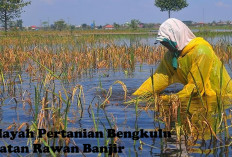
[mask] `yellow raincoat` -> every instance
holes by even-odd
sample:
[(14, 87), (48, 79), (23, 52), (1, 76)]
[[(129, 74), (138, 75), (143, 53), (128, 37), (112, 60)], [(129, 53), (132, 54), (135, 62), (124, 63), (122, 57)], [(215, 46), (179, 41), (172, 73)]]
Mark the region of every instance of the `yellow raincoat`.
[(170, 85), (174, 83), (181, 83), (184, 85), (183, 89), (176, 94), (180, 97), (189, 97), (193, 91), (195, 95), (197, 92), (197, 88), (201, 95), (206, 94), (204, 95), (211, 96), (215, 96), (221, 92), (222, 95), (231, 94), (232, 92), (232, 85), (231, 79), (225, 68), (222, 63), (219, 59), (215, 54), (210, 44), (202, 38), (198, 37), (195, 37), (183, 48), (177, 60), (178, 65), (177, 69), (173, 69), (172, 62), (173, 52), (168, 51), (165, 55), (163, 59), (156, 70), (153, 76), (153, 84), (150, 76), (132, 95), (142, 95), (148, 93), (152, 93), (154, 88), (154, 92), (160, 92)]

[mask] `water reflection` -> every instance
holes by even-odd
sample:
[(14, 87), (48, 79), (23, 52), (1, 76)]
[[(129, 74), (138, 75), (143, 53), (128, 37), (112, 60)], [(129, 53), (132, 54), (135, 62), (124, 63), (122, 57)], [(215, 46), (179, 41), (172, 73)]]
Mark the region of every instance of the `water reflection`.
[[(136, 45), (145, 45), (145, 44), (150, 46), (154, 46), (154, 44), (156, 40), (156, 35), (152, 35), (154, 36), (141, 37), (137, 36), (138, 37), (125, 37), (121, 39), (115, 39), (114, 42), (116, 45), (125, 45), (129, 46)], [(223, 42), (232, 43), (232, 35), (227, 35), (213, 36), (211, 37), (207, 35), (202, 35), (204, 36), (200, 36), (202, 37), (210, 43), (213, 44), (215, 44), (219, 42)]]
[[(178, 110), (179, 100), (163, 103), (164, 107), (160, 115), (166, 124), (165, 125), (154, 120), (149, 114), (157, 115), (157, 112), (149, 110), (143, 111), (138, 118), (137, 124), (140, 128), (147, 129), (167, 128), (168, 130), (175, 129), (180, 129), (182, 134), (180, 144), (177, 136), (173, 134), (173, 138), (169, 139), (144, 139), (144, 143), (151, 143), (152, 147), (147, 147), (141, 152), (133, 145), (134, 141), (129, 139), (122, 139), (120, 142), (127, 146), (126, 154), (133, 153), (137, 156), (158, 155), (164, 156), (176, 154), (179, 155), (187, 155), (191, 153), (194, 155), (214, 153), (218, 155), (222, 153), (228, 154), (228, 146), (231, 142), (231, 113), (229, 108), (231, 103), (229, 99), (223, 98), (221, 103), (217, 99), (203, 98), (204, 106), (199, 98), (193, 98), (189, 106), (189, 99), (181, 100), (181, 107), (178, 115)], [(77, 109), (77, 96), (70, 107), (70, 112), (68, 115), (70, 122), (68, 126), (69, 129), (74, 128), (90, 129), (93, 128), (93, 121), (87, 112), (90, 102), (94, 107), (94, 112), (97, 118), (97, 109), (94, 104), (98, 104), (98, 98), (92, 104), (92, 99), (101, 93), (94, 88), (100, 86), (107, 90), (116, 80), (120, 80), (126, 84), (129, 95), (138, 88), (140, 84), (146, 80), (150, 75), (150, 69), (156, 69), (156, 65), (151, 65), (143, 64), (142, 66), (138, 64), (131, 72), (114, 69), (97, 70), (93, 69), (86, 70), (86, 75), (69, 82), (65, 82), (54, 81), (48, 85), (56, 94), (65, 89), (71, 94), (72, 89), (77, 83), (83, 85), (86, 102), (83, 111)], [(34, 105), (35, 87), (41, 86), (41, 98), (45, 94), (43, 84), (35, 80), (25, 72), (22, 73), (23, 85), (17, 84), (16, 97), (20, 104), (15, 103), (9, 99), (1, 101), (2, 105), (0, 109), (0, 114), (1, 128), (5, 129), (17, 119), (18, 123), (31, 122), (33, 118), (29, 111), (25, 113), (23, 103), (24, 98), (31, 98)], [(135, 127), (135, 122), (136, 116), (134, 106), (129, 107), (125, 109), (123, 105), (123, 90), (121, 86), (114, 85), (113, 92), (106, 109), (110, 119), (115, 119), (115, 125), (122, 130), (134, 131)], [(154, 46), (155, 36), (141, 37), (137, 36), (124, 37), (115, 39), (116, 45), (127, 45), (128, 47), (141, 44)], [(77, 46), (72, 45), (70, 46), (59, 44), (47, 46), (54, 52), (62, 51), (62, 48), (73, 50), (75, 48), (80, 50), (85, 48), (85, 45), (77, 44)], [(175, 93), (182, 88), (180, 84), (167, 88), (165, 92), (170, 93)], [(99, 118), (108, 128), (109, 126), (105, 116), (104, 110), (99, 110)], [(96, 143), (96, 139), (89, 140), (83, 139), (76, 139), (77, 143)], [(108, 46), (99, 44), (87, 45), (93, 47)], [(100, 96), (103, 100), (108, 93), (105, 93)], [(22, 139), (17, 139), (16, 143), (22, 144)], [(32, 49), (37, 45), (33, 45), (27, 49)], [(10, 78), (15, 78), (15, 75), (9, 75)], [(102, 131), (104, 127), (99, 124), (99, 126)], [(39, 45), (42, 50), (45, 45)], [(8, 95), (0, 95), (3, 97), (8, 97)], [(66, 97), (63, 92), (61, 97)], [(31, 109), (27, 104), (26, 109)], [(178, 124), (178, 118), (182, 122)], [(5, 143), (1, 142), (2, 146)], [(74, 122), (70, 123), (72, 119)], [(24, 140), (25, 144), (27, 139)], [(229, 39), (232, 39), (230, 35)], [(28, 96), (26, 94), (28, 90)], [(52, 87), (54, 83), (54, 88)]]

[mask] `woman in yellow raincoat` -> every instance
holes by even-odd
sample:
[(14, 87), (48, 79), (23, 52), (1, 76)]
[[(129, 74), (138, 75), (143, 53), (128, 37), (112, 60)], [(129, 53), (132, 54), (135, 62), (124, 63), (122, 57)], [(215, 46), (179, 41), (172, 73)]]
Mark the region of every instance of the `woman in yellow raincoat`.
[[(153, 76), (148, 78), (137, 90), (133, 95), (141, 95), (154, 92), (158, 93), (160, 92), (170, 85), (174, 83), (182, 83), (184, 86), (182, 90), (176, 94), (180, 97), (189, 97), (192, 92), (196, 95), (198, 91), (201, 95), (214, 96), (221, 94), (225, 95), (232, 92), (232, 88), (231, 79), (225, 68), (222, 63), (219, 59), (214, 52), (212, 47), (207, 41), (200, 37), (196, 37), (191, 31), (184, 23), (179, 20), (172, 18), (170, 18), (161, 25), (159, 29), (157, 40), (169, 50), (165, 55), (155, 72)], [(167, 99), (167, 95), (162, 97)]]

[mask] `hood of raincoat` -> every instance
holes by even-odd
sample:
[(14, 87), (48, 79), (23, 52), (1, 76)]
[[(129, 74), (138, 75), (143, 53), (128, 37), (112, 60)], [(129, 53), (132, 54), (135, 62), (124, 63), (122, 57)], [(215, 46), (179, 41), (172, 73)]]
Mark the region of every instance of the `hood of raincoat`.
[(192, 33), (192, 32), (184, 23), (179, 20), (174, 18), (170, 18), (163, 23), (161, 25), (158, 32), (158, 36), (156, 40), (161, 41), (165, 41), (169, 43), (172, 47), (176, 49), (173, 56), (172, 64), (175, 70), (177, 67), (177, 59), (179, 55), (179, 52), (183, 50), (183, 48), (193, 39), (197, 37)]
[(162, 23), (160, 27), (158, 32), (158, 36), (156, 40), (160, 41), (169, 40), (176, 43), (176, 48), (180, 51), (193, 39), (196, 37), (192, 32), (184, 23), (179, 20), (174, 18), (171, 18)]

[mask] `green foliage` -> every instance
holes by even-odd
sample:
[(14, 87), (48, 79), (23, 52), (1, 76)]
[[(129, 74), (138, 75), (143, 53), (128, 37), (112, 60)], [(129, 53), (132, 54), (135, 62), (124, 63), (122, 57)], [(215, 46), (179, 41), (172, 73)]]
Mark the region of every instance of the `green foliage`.
[(137, 29), (138, 27), (138, 23), (139, 25), (140, 21), (135, 19), (132, 19), (130, 25), (131, 28), (133, 29)]
[(23, 23), (22, 19), (18, 20), (16, 22), (16, 27), (18, 27), (21, 31), (23, 28)]
[(80, 26), (84, 29), (87, 29), (88, 27), (88, 25), (84, 23), (85, 24), (83, 24)]
[[(18, 29), (23, 30), (23, 22), (20, 18), (20, 20), (13, 21), (9, 21), (8, 24), (9, 28), (11, 28), (11, 30), (16, 30)], [(13, 28), (14, 29), (12, 29), (12, 28)]]
[(8, 22), (15, 18), (19, 18), (21, 13), (22, 13), (22, 8), (30, 4), (31, 3), (30, 1), (24, 2), (24, 0), (1, 0), (0, 3), (0, 21), (4, 23), (4, 27), (6, 32), (8, 27)]
[(49, 22), (47, 21), (43, 21), (42, 24), (43, 29), (46, 30), (49, 28)]
[(59, 31), (64, 30), (67, 26), (67, 25), (64, 20), (60, 19), (62, 20), (59, 20), (55, 22), (54, 23), (54, 28), (57, 30), (61, 30)]
[(178, 11), (188, 6), (188, 4), (186, 0), (155, 0), (155, 6), (156, 6), (160, 8), (162, 12), (164, 11), (168, 11), (169, 15), (169, 19), (170, 17), (170, 12), (173, 11)]
[(115, 29), (119, 29), (120, 27), (120, 25), (116, 23), (113, 23), (113, 25)]

